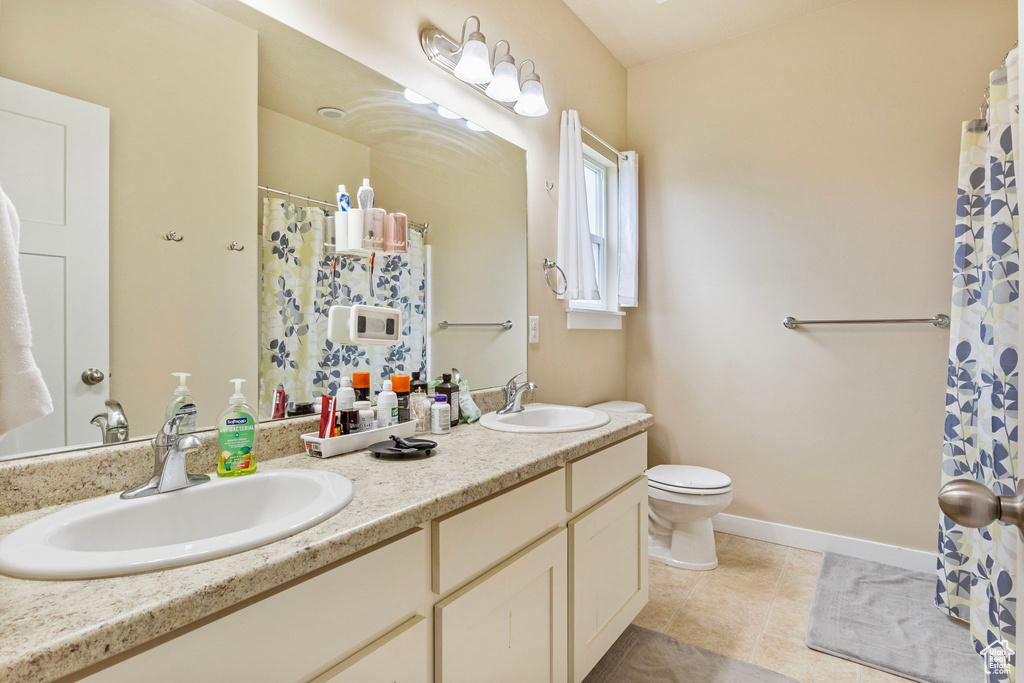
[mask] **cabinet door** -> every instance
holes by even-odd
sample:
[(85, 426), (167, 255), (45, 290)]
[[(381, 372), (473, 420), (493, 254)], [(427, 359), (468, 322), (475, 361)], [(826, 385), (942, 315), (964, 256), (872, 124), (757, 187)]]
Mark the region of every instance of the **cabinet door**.
[(314, 680), (310, 683), (428, 683), (432, 679), (430, 663), (430, 638), (427, 619), (422, 616), (417, 616)]
[(648, 601), (647, 543), (648, 505), (646, 477), (640, 477), (569, 523), (570, 623), (570, 678), (575, 683), (581, 682)]
[(564, 683), (567, 675), (567, 531), (563, 528), (550, 534), (436, 605), (435, 610), (435, 682), (441, 683)]

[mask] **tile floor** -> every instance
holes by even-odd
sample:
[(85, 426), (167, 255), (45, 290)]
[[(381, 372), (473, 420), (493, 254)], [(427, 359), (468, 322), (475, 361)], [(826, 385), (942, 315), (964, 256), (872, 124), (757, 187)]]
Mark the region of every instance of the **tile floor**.
[(810, 605), (820, 560), (818, 553), (715, 532), (720, 566), (710, 571), (694, 571), (676, 568), (650, 561), (649, 602), (633, 623), (707, 649), (788, 675), (804, 683), (888, 683), (908, 680), (806, 648), (804, 641)]

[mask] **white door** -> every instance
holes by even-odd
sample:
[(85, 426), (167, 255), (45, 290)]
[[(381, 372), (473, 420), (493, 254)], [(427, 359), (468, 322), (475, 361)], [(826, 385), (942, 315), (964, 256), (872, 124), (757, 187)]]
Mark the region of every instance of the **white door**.
[(109, 292), (108, 277), (109, 159), (109, 109), (17, 82), (0, 78), (0, 184), (15, 206), (21, 221), (20, 264), (33, 336), (33, 353), (53, 399), (54, 413), (11, 432), (0, 441), (0, 456), (100, 441), (100, 431), (89, 421), (103, 411), (109, 384), (106, 379), (91, 387), (82, 381), (82, 372), (93, 367), (109, 376)]

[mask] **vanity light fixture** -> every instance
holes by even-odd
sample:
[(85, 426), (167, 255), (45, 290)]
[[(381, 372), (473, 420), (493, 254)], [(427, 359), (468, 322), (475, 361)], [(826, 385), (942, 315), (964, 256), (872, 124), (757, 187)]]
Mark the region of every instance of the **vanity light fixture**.
[[(494, 65), (493, 69), (494, 77), (484, 91), (487, 96), (499, 102), (510, 103), (516, 102), (522, 94), (519, 83), (519, 76), (514, 59), (510, 53), (510, 44), (504, 39), (495, 44), (493, 61)], [(498, 48), (503, 42), (505, 46), (505, 54), (500, 57), (497, 56)]]
[[(488, 84), (493, 77), (488, 51), (485, 38), (480, 31), (481, 26), (479, 18), (471, 15), (464, 23), (462, 33), (462, 39), (457, 62), (453, 72), (456, 77), (468, 83), (477, 84)], [(467, 39), (466, 33), (470, 20), (476, 20), (477, 30), (470, 33)]]
[(437, 110), (439, 115), (446, 119), (457, 120), (462, 118), (460, 115), (442, 106), (438, 105)]
[[(535, 71), (531, 67), (531, 72), (522, 83), (522, 95), (514, 106), (514, 111), (522, 116), (537, 117), (545, 115), (549, 110), (545, 100), (543, 86)], [(519, 71), (528, 61), (534, 67), (532, 60), (524, 60)]]
[[(517, 73), (515, 62), (510, 53), (508, 41), (502, 40), (496, 44), (492, 59), (487, 59), (487, 47), (480, 29), (480, 20), (472, 15), (464, 22), (462, 40), (457, 40), (434, 26), (429, 26), (421, 31), (420, 38), (421, 46), (429, 61), (459, 78), (507, 109), (525, 116), (542, 116), (548, 112), (543, 87), (534, 67), (524, 79), (521, 70)], [(467, 34), (470, 20), (476, 21), (477, 30)], [(505, 54), (498, 56), (498, 48), (502, 42), (506, 45)]]
[(471, 130), (478, 132), (486, 132), (486, 128), (470, 120), (466, 120), (466, 126)]
[(416, 104), (433, 104), (433, 101), (408, 88), (404, 89), (404, 97), (409, 101)]

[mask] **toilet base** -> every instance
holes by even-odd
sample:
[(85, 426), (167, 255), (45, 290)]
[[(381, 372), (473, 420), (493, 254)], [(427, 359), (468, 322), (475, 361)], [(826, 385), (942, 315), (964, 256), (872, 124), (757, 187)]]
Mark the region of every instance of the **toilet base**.
[(649, 533), (648, 556), (655, 561), (680, 568), (705, 571), (715, 569), (718, 564), (713, 527), (710, 519), (688, 522), (675, 522), (670, 533), (660, 533), (652, 527)]

